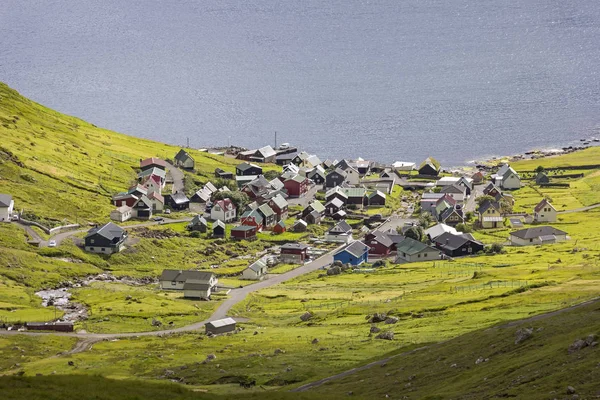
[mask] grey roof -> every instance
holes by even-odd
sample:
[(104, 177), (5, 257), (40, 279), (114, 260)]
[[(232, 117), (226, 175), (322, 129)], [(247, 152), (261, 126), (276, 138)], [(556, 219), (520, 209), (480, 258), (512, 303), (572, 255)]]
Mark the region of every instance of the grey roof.
[(326, 193), (326, 198), (328, 198), (333, 195), (336, 194), (338, 194), (347, 199), (348, 198), (347, 194), (343, 191), (342, 192), (342, 188), (338, 186), (334, 186), (336, 187), (329, 189)]
[(376, 190), (368, 195), (369, 200), (370, 199), (376, 196), (379, 196), (383, 198), (384, 199), (386, 199), (386, 194), (378, 190)]
[(142, 171), (138, 174), (138, 177), (141, 178), (152, 175), (154, 175), (158, 176), (162, 178), (165, 178), (166, 174), (165, 170), (155, 167), (153, 167), (153, 168)]
[(300, 225), (302, 225), (306, 227), (307, 225), (306, 221), (305, 221), (302, 219), (298, 219), (298, 220), (294, 222), (293, 226)]
[(179, 149), (181, 150), (175, 155), (174, 159), (179, 161), (183, 162), (187, 159), (191, 159), (193, 162), (193, 158), (183, 149)]
[(426, 192), (424, 192), (421, 197), (424, 201), (426, 199), (433, 200), (437, 200), (443, 197), (444, 197), (444, 193)]
[(266, 203), (265, 203), (258, 207), (258, 210), (263, 214), (265, 218), (267, 218), (275, 214), (272, 208)]
[(9, 207), (12, 201), (12, 196), (7, 194), (0, 194), (0, 207)]
[(408, 237), (405, 237), (401, 242), (397, 244), (397, 249), (398, 253), (405, 253), (411, 255), (417, 254), (425, 250), (432, 250), (436, 251), (436, 249), (423, 243)]
[(107, 239), (112, 241), (113, 239), (122, 237), (125, 232), (124, 229), (111, 222), (109, 222), (101, 227), (95, 227), (89, 230), (86, 236), (87, 237), (97, 234)]
[(271, 199), (276, 206), (280, 209), (283, 209), (288, 206), (288, 202), (280, 195), (282, 194), (278, 194)]
[(262, 269), (267, 268), (267, 265), (263, 259), (258, 259), (258, 260), (251, 264), (248, 268), (256, 272), (260, 272)]
[(279, 248), (282, 250), (303, 250), (308, 248), (309, 246), (303, 243), (286, 243)]
[(352, 229), (350, 225), (344, 220), (342, 220), (329, 230), (330, 233), (335, 233), (333, 234), (340, 233), (348, 233), (352, 231)]
[(187, 280), (186, 280), (183, 286), (183, 290), (200, 290), (205, 291), (213, 287), (209, 284), (201, 280), (189, 279)]
[(449, 207), (447, 208), (441, 213), (440, 218), (441, 221), (444, 221), (454, 213), (458, 214), (462, 219), (464, 217), (463, 212), (461, 208), (454, 206), (456, 207)]
[(140, 203), (141, 202), (147, 208), (152, 208), (153, 206), (152, 202), (150, 200), (146, 195), (142, 195), (136, 202), (133, 207), (137, 207)]
[(209, 190), (209, 191), (213, 193), (217, 191), (217, 188), (210, 181), (205, 184), (204, 188)]
[(182, 204), (188, 202), (189, 202), (189, 200), (186, 195), (182, 192), (177, 192), (170, 195), (172, 200), (177, 204)]
[(482, 246), (484, 245), (480, 242), (472, 239), (467, 236), (463, 235), (453, 235), (452, 233), (446, 232), (436, 238), (435, 241), (438, 246), (444, 249), (450, 250), (454, 250), (459, 248), (465, 244), (471, 242)]
[(232, 231), (247, 231), (252, 230), (257, 228), (255, 226), (245, 225), (240, 225), (235, 227), (234, 228), (233, 226)]
[(330, 201), (326, 203), (325, 208), (328, 208), (328, 206), (332, 206), (338, 208), (340, 208), (344, 206), (344, 202), (340, 199), (337, 196)]
[(275, 150), (269, 145), (268, 146), (264, 146), (256, 151), (262, 155), (262, 157), (267, 158), (273, 156), (277, 155), (276, 154)]
[(208, 326), (215, 328), (224, 327), (222, 326), (236, 325), (236, 321), (232, 318), (228, 317), (227, 318), (211, 321), (206, 324)]
[(381, 244), (387, 247), (391, 247), (394, 243), (394, 242), (386, 233), (376, 230), (370, 233), (370, 234), (374, 236), (374, 238), (369, 240), (375, 240)]
[(280, 190), (284, 188), (284, 183), (280, 180), (277, 178), (272, 179), (274, 180), (269, 181), (269, 183), (274, 190)]
[(215, 275), (211, 272), (190, 270), (173, 270), (167, 269), (162, 272), (160, 279), (162, 281), (183, 281), (194, 280), (204, 282), (208, 282)]
[(490, 208), (493, 208), (500, 212), (501, 209), (500, 204), (496, 202), (492, 202), (488, 200), (487, 200), (483, 202), (478, 209), (478, 211), (481, 215), (482, 214)]
[(483, 193), (487, 195), (490, 192), (495, 189), (496, 191), (501, 192), (500, 188), (495, 185), (491, 182), (483, 189)]
[(236, 169), (238, 169), (242, 171), (245, 171), (251, 168), (257, 168), (261, 170), (262, 172), (262, 167), (258, 166), (258, 165), (246, 162), (245, 162), (236, 166)]
[(339, 175), (345, 178), (347, 177), (347, 173), (343, 170), (339, 168), (334, 168), (336, 169), (332, 171), (327, 174), (328, 175), (334, 174), (334, 173)]
[(323, 204), (318, 200), (315, 200), (309, 204), (309, 208), (310, 206), (314, 212), (315, 210), (316, 212), (321, 213), (325, 211), (325, 208)]
[(197, 216), (194, 216), (190, 223), (190, 225), (195, 226), (193, 225), (201, 224), (205, 226), (207, 226), (207, 222), (205, 218), (204, 217), (200, 215), (195, 215)]
[(210, 191), (206, 190), (206, 188), (203, 188), (199, 190), (191, 197), (197, 197), (201, 199), (202, 201), (206, 202), (211, 199), (211, 195)]
[(213, 224), (212, 228), (213, 230), (217, 227), (223, 227), (221, 228), (225, 229), (225, 224), (224, 222), (220, 220), (216, 220)]
[(557, 235), (566, 235), (567, 233), (563, 231), (550, 226), (541, 226), (539, 227), (534, 227), (511, 232), (510, 235), (523, 239), (529, 239), (536, 238), (544, 236)]
[(457, 185), (458, 184), (451, 184), (453, 185), (448, 185), (443, 187), (440, 191), (440, 193), (445, 193), (464, 194), (465, 192), (465, 188), (463, 185), (462, 187)]
[(367, 245), (360, 241), (354, 241), (343, 248), (334, 254), (336, 255), (343, 252), (347, 252), (356, 257), (361, 257), (366, 253), (367, 253), (369, 248)]

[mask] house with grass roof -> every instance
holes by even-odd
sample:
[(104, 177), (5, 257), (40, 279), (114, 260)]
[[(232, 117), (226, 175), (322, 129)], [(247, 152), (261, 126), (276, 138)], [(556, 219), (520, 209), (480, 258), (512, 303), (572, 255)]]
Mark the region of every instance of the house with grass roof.
[(419, 175), (422, 175), (436, 177), (438, 176), (441, 170), (440, 164), (437, 160), (432, 157), (429, 157), (421, 163), (418, 169)]

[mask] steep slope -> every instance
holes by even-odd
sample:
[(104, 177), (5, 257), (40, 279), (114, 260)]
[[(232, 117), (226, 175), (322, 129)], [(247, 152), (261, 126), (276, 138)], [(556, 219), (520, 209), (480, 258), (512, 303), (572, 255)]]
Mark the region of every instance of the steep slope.
[[(114, 193), (124, 190), (135, 181), (137, 165), (140, 159), (154, 156), (166, 159), (172, 158), (180, 148), (173, 146), (128, 136), (97, 127), (80, 119), (62, 114), (25, 98), (5, 84), (0, 83), (0, 192), (14, 195), (17, 210), (26, 209), (42, 219), (81, 221), (106, 219), (112, 207), (108, 198)], [(232, 172), (238, 162), (233, 159), (189, 150), (196, 161), (200, 181), (209, 177), (217, 166)]]

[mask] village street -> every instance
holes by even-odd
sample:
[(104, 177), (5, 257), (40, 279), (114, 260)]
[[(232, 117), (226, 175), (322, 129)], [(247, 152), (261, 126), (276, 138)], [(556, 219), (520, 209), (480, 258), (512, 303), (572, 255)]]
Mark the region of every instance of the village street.
[(290, 206), (298, 205), (303, 207), (304, 209), (311, 202), (313, 201), (320, 185), (313, 185), (315, 184), (311, 185), (309, 189), (303, 197), (297, 198), (288, 198), (287, 201)]
[(168, 172), (171, 176), (173, 180), (172, 194), (173, 193), (179, 192), (184, 190), (184, 173), (179, 169), (172, 164), (168, 162), (166, 162), (168, 168)]

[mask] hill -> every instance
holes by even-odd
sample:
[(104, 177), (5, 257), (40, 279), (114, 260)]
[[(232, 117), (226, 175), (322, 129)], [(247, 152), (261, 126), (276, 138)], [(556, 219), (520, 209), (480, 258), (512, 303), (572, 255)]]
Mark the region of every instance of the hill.
[[(65, 115), (25, 98), (5, 84), (0, 82), (0, 189), (0, 193), (13, 194), (17, 210), (24, 209), (32, 217), (45, 221), (51, 225), (63, 220), (78, 222), (106, 220), (112, 208), (109, 198), (112, 194), (126, 190), (135, 180), (139, 160), (150, 157), (172, 159), (180, 147), (129, 136), (100, 128), (81, 119)], [(239, 160), (187, 149), (196, 161), (196, 173), (187, 176), (198, 184), (212, 178), (216, 167), (233, 172)]]

